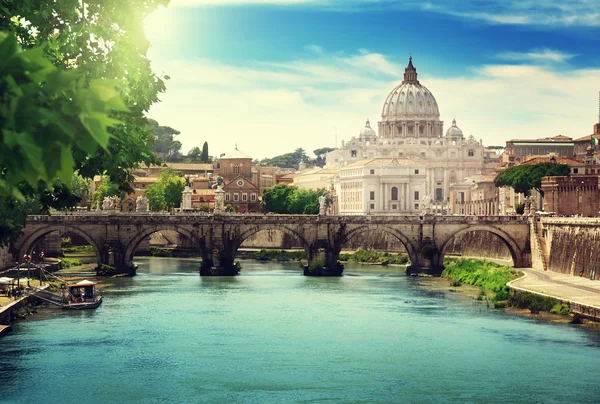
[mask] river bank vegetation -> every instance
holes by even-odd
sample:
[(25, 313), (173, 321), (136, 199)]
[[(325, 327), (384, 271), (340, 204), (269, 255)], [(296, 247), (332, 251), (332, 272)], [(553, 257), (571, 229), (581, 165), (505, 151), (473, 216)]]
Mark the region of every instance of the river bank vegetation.
[(553, 298), (537, 295), (532, 293), (516, 292), (508, 287), (507, 283), (521, 276), (520, 272), (510, 267), (501, 265), (491, 262), (475, 259), (461, 259), (445, 259), (445, 269), (441, 275), (449, 279), (452, 286), (457, 287), (462, 284), (466, 284), (480, 287), (480, 293), (477, 297), (478, 300), (486, 300), (495, 308), (502, 308), (511, 307), (521, 309), (528, 309), (533, 315), (542, 312), (546, 312), (563, 315), (570, 314), (569, 305)]
[(380, 251), (369, 249), (359, 249), (352, 253), (348, 253), (340, 254), (339, 260), (343, 262), (351, 262), (364, 263), (387, 266), (388, 265), (405, 265), (409, 263), (409, 259), (406, 254), (398, 253), (397, 254)]

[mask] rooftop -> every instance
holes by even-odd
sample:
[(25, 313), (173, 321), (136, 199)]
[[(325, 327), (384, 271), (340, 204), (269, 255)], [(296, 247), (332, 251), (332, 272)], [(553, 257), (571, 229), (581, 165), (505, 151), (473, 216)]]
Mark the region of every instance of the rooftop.
[(533, 139), (513, 139), (506, 142), (508, 143), (569, 143), (573, 142), (573, 138), (563, 135), (559, 135), (552, 137)]

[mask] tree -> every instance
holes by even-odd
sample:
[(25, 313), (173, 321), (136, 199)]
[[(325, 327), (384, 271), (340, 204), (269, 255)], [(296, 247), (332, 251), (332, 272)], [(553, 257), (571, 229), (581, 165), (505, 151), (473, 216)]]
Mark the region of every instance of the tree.
[(13, 36), (0, 32), (0, 129), (0, 144), (3, 151), (0, 155), (0, 194), (6, 194), (9, 187), (13, 192), (20, 193), (17, 185), (26, 184), (35, 190), (41, 185), (49, 190), (58, 181), (67, 186), (71, 184), (73, 169), (76, 164), (73, 156), (96, 153), (99, 146), (105, 150), (108, 146), (110, 135), (107, 129), (114, 126), (119, 122), (109, 117), (110, 110), (126, 110), (115, 89), (106, 83), (96, 80), (88, 84), (74, 72), (64, 72), (53, 66), (43, 54), (41, 47), (23, 52)]
[(318, 199), (323, 193), (323, 191), (304, 189), (297, 189), (289, 195), (287, 201), (287, 213), (292, 214), (319, 214), (319, 204)]
[(263, 195), (261, 203), (264, 211), (281, 214), (319, 214), (319, 205), (318, 198), (325, 193), (323, 190), (317, 190), (299, 189), (294, 186), (289, 186), (285, 184), (279, 184), (266, 189)]
[(98, 202), (103, 203), (104, 198), (114, 196), (122, 196), (118, 185), (112, 182), (109, 177), (103, 177), (100, 185), (97, 189), (92, 196), (93, 205), (96, 206)]
[(284, 184), (278, 184), (265, 190), (262, 197), (261, 205), (264, 211), (273, 213), (284, 214), (288, 213), (288, 209), (287, 200), (290, 194), (291, 194), (298, 188)]
[(149, 201), (150, 209), (154, 211), (169, 210), (180, 206), (183, 192), (185, 188), (183, 180), (183, 173), (172, 168), (166, 168), (160, 172), (160, 178), (158, 182), (149, 186), (147, 189), (145, 194)]
[(495, 183), (496, 187), (509, 186), (519, 193), (529, 194), (532, 189), (537, 190), (543, 196), (544, 194), (541, 188), (541, 181), (544, 176), (566, 176), (570, 175), (570, 167), (567, 165), (550, 162), (536, 164), (523, 164), (511, 167), (498, 175), (495, 179)]
[[(145, 114), (165, 88), (164, 81), (169, 76), (159, 77), (153, 73), (146, 55), (149, 44), (143, 33), (143, 24), (145, 17), (160, 5), (166, 5), (169, 0), (130, 0), (125, 2), (98, 0), (80, 0), (76, 1), (3, 1), (0, 16), (0, 29), (14, 33), (23, 47), (45, 55), (56, 68), (69, 71), (70, 75), (88, 91), (95, 91), (100, 79), (110, 80), (111, 85), (116, 88), (128, 112), (121, 108), (111, 115), (112, 120), (103, 118), (96, 122), (83, 120), (85, 128), (93, 133), (93, 140), (102, 140), (101, 148), (93, 148), (94, 142), (82, 141), (82, 148), (74, 148), (67, 158), (65, 153), (47, 153), (64, 166), (72, 166), (85, 178), (106, 174), (122, 190), (131, 191), (129, 183), (133, 178), (130, 170), (138, 167), (142, 162), (148, 165), (159, 162), (150, 148), (150, 132)], [(105, 108), (106, 101), (113, 98), (111, 94), (101, 89), (97, 102), (74, 102), (70, 107), (101, 106)], [(72, 111), (58, 103), (55, 110), (45, 116), (54, 118), (58, 111)], [(22, 111), (21, 116), (31, 116), (37, 108), (37, 104)], [(59, 92), (66, 80), (57, 80), (53, 77), (54, 88)], [(109, 124), (110, 137), (99, 136)], [(54, 145), (44, 136), (42, 145)], [(41, 140), (33, 138), (32, 144), (39, 145)], [(64, 180), (71, 174), (65, 169)], [(79, 137), (81, 131), (71, 129)], [(115, 119), (121, 122), (117, 126)]]
[(197, 147), (192, 148), (188, 153), (188, 156), (192, 162), (196, 162), (199, 160), (201, 160), (201, 155), (202, 153), (199, 147), (195, 146)]
[(284, 168), (297, 168), (301, 162), (307, 163), (309, 161), (308, 157), (305, 152), (302, 148), (297, 148), (294, 152), (276, 156), (270, 159), (262, 159), (261, 164), (281, 167)]
[(329, 147), (324, 147), (319, 149), (316, 149), (312, 152), (316, 155), (315, 164), (316, 166), (323, 167), (326, 163), (326, 154), (336, 149)]
[(209, 158), (208, 143), (206, 142), (204, 142), (202, 149), (201, 159), (202, 163), (209, 163)]
[(150, 126), (152, 130), (152, 139), (154, 143), (152, 149), (156, 152), (158, 156), (166, 161), (174, 161), (179, 158), (182, 145), (180, 141), (176, 140), (173, 138), (181, 133), (177, 130), (167, 126), (160, 126), (156, 120), (149, 119)]

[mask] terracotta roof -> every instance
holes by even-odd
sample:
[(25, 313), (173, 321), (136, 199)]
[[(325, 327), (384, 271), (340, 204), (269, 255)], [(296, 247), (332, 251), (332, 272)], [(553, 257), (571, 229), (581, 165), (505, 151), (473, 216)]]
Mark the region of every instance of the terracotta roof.
[(157, 168), (170, 167), (179, 170), (198, 170), (213, 171), (214, 169), (212, 164), (200, 163), (165, 163), (160, 166), (154, 165), (150, 168)]
[[(541, 156), (528, 156), (521, 164), (537, 164), (541, 163), (550, 162), (553, 156), (545, 155)], [(583, 165), (584, 162), (580, 160), (574, 159), (568, 157), (554, 156), (554, 161), (561, 164), (572, 165)]]
[(590, 135), (586, 136), (576, 139), (575, 138), (575, 142), (589, 142), (591, 143), (592, 136), (597, 139), (600, 139), (600, 135), (592, 134), (594, 135)]
[(549, 137), (545, 138), (531, 139), (513, 139), (506, 142), (508, 143), (563, 143), (568, 143), (573, 142), (573, 139), (570, 137), (562, 135), (558, 135), (551, 138)]
[(149, 183), (154, 183), (158, 181), (159, 179), (159, 177), (135, 177), (134, 181), (132, 182)]

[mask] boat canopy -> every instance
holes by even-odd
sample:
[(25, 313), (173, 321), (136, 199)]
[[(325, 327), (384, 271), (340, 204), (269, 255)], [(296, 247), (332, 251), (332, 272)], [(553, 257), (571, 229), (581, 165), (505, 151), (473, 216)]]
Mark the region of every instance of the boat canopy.
[(93, 282), (88, 280), (84, 280), (77, 283), (68, 285), (69, 288), (76, 287), (86, 287), (93, 286), (97, 284), (97, 282)]
[(13, 283), (14, 279), (12, 278), (4, 277), (0, 277), (0, 285), (9, 285)]

